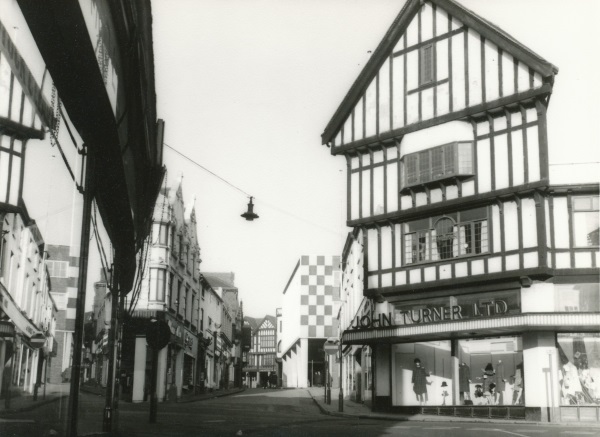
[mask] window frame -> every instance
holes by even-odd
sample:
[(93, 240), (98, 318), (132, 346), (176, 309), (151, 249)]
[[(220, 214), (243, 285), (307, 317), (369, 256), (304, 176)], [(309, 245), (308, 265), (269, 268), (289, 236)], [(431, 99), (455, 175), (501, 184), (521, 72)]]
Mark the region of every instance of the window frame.
[(425, 86), (435, 82), (435, 54), (434, 43), (430, 43), (425, 45), (419, 49), (419, 86)]
[[(447, 262), (451, 260), (466, 257), (479, 256), (490, 253), (490, 239), (491, 219), (492, 215), (488, 206), (461, 211), (455, 213), (415, 220), (403, 224), (404, 230), (402, 238), (402, 248), (404, 256), (404, 266), (428, 263)], [(433, 246), (442, 241), (447, 241), (449, 234), (453, 234), (452, 240), (452, 254), (456, 245), (456, 255), (446, 257), (442, 257), (440, 246), (435, 251)], [(453, 233), (444, 233), (445, 239), (438, 239), (436, 226), (443, 220), (451, 220)], [(477, 210), (485, 212), (481, 217), (467, 217)], [(461, 233), (461, 227), (464, 231), (469, 226), (469, 234)], [(415, 226), (423, 226), (422, 228), (410, 229), (411, 223)], [(482, 237), (484, 228), (483, 223), (485, 223), (485, 238)], [(461, 219), (461, 215), (467, 215), (466, 219)], [(424, 220), (427, 220), (427, 225), (423, 227)], [(468, 244), (468, 249), (464, 246)], [(425, 255), (420, 256), (421, 252)]]
[[(166, 290), (167, 281), (166, 270), (162, 268), (154, 268), (153, 266), (150, 270), (150, 282), (149, 293), (148, 298), (149, 302), (165, 302)], [(160, 276), (162, 276), (162, 287), (159, 287), (160, 281)]]
[[(591, 195), (574, 195), (571, 200), (572, 204), (572, 226), (573, 244), (573, 248), (580, 249), (598, 248), (600, 244), (596, 244), (578, 245), (578, 230), (582, 228), (577, 225), (576, 217), (590, 214), (595, 214), (596, 218), (600, 213), (600, 195), (589, 194)], [(591, 206), (586, 208), (578, 206), (576, 200), (589, 199), (589, 204)], [(586, 237), (590, 235), (589, 232)]]

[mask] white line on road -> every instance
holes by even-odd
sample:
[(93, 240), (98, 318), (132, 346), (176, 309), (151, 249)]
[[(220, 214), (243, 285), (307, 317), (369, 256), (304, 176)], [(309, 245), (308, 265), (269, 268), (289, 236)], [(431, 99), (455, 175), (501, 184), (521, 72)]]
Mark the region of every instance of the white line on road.
[(544, 433), (548, 432), (548, 429), (544, 429), (540, 430), (536, 429), (537, 430), (523, 429), (518, 429), (513, 431), (517, 432), (521, 432), (536, 433)]
[(26, 419), (0, 419), (0, 423), (32, 423), (36, 422), (34, 420)]
[(497, 429), (494, 429), (494, 431), (500, 432), (512, 435), (523, 437), (530, 437), (524, 434), (517, 433), (509, 431)]
[(445, 429), (443, 430), (450, 429), (460, 429), (460, 427), (430, 427), (426, 428), (422, 428), (420, 429), (427, 430), (436, 430)]
[(569, 437), (571, 435), (599, 435), (600, 433), (591, 431), (592, 432), (584, 431), (574, 431), (571, 430), (567, 431), (562, 431), (561, 434), (568, 433)]

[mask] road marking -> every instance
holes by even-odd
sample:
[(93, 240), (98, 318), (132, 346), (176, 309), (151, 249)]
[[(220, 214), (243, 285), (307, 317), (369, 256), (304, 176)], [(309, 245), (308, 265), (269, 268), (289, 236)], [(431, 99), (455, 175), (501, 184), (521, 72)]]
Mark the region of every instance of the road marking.
[(562, 431), (561, 434), (567, 433), (568, 431), (569, 435), (598, 435), (598, 433), (597, 432), (579, 431), (574, 431), (571, 430), (567, 431)]
[(26, 419), (0, 419), (0, 423), (35, 423), (35, 421), (34, 420)]
[(206, 421), (203, 422), (207, 423), (217, 423), (226, 422), (226, 420), (210, 420)]
[(427, 430), (432, 430), (449, 429), (459, 429), (459, 427), (431, 427), (427, 428), (422, 428), (420, 429)]
[(540, 430), (519, 429), (513, 431), (517, 432), (521, 432), (536, 433), (544, 433), (548, 432), (548, 429)]
[(504, 433), (517, 436), (524, 437), (530, 437), (524, 434), (517, 433), (509, 431), (497, 429), (493, 429), (493, 431), (501, 432)]

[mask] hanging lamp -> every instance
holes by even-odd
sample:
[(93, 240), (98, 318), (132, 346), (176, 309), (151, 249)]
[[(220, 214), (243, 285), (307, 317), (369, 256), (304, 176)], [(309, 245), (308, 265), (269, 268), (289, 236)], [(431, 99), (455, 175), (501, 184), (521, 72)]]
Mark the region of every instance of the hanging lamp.
[(252, 201), (253, 197), (250, 197), (250, 200), (248, 204), (248, 210), (240, 216), (244, 218), (248, 221), (252, 221), (260, 217), (257, 214), (253, 212), (253, 206), (254, 206)]

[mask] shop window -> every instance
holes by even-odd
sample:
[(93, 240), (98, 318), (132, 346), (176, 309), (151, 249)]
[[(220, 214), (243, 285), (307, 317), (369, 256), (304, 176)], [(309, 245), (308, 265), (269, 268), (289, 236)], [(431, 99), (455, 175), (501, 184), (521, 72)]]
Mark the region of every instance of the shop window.
[(488, 227), (487, 208), (478, 208), (478, 209), (413, 221), (405, 224), (404, 246), (405, 252), (405, 259), (407, 264), (434, 261), (484, 253), (488, 252)]
[(577, 196), (573, 198), (573, 227), (574, 243), (575, 247), (598, 247), (600, 244), (599, 227), (599, 196)]
[(554, 284), (556, 296), (555, 303), (555, 310), (561, 312), (600, 312), (600, 285), (597, 283), (581, 283), (577, 284)]
[[(392, 350), (394, 367), (392, 396), (394, 405), (405, 406), (482, 405), (525, 405), (522, 342), (521, 337), (497, 337), (497, 338), (458, 340), (458, 372), (453, 371), (453, 360), (451, 354), (451, 341), (424, 342), (395, 345)], [(460, 395), (456, 398), (452, 395), (455, 391)]]
[(474, 175), (473, 161), (473, 142), (454, 142), (404, 156), (403, 161), (403, 188), (407, 188), (455, 177), (466, 177)]
[(558, 333), (557, 338), (557, 345), (560, 362), (559, 382), (560, 386), (561, 405), (570, 406), (600, 405), (600, 333), (572, 333), (564, 334)]
[(50, 277), (67, 278), (68, 265), (68, 261), (59, 261), (47, 260), (46, 263)]

